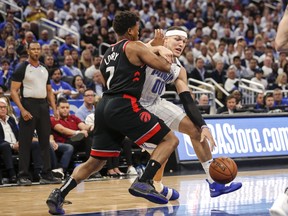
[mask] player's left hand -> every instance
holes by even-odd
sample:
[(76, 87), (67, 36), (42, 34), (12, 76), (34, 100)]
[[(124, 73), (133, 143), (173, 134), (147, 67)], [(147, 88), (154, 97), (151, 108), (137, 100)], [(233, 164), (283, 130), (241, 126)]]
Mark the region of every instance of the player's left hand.
[(202, 129), (201, 132), (201, 137), (200, 141), (201, 143), (205, 141), (203, 140), (207, 139), (208, 143), (209, 141), (210, 147), (210, 151), (212, 152), (216, 146), (215, 140), (214, 139), (211, 133), (209, 128), (207, 127), (206, 127)]

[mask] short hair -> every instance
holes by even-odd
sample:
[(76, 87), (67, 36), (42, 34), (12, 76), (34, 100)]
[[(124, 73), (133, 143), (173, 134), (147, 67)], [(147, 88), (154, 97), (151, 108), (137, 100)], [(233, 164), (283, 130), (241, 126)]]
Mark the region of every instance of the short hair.
[(117, 13), (113, 21), (113, 28), (117, 35), (121, 36), (125, 34), (128, 30), (130, 28), (136, 25), (139, 20), (139, 18), (135, 13), (128, 11), (121, 11)]
[(39, 44), (40, 46), (40, 43), (38, 41), (34, 40), (29, 43), (27, 43), (27, 49), (29, 49), (31, 44)]
[(57, 107), (61, 106), (60, 105), (60, 103), (68, 103), (68, 100), (64, 97), (59, 97), (57, 101)]

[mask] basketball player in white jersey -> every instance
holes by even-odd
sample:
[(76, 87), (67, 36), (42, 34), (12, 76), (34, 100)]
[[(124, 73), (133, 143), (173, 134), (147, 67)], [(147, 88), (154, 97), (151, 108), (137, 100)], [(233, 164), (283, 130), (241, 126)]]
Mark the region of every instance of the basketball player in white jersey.
[[(287, 0), (282, 0), (283, 8), (284, 9), (285, 8), (283, 17), (279, 23), (275, 39), (275, 47), (278, 52), (287, 52), (288, 48), (288, 11)], [(283, 193), (279, 194), (272, 206), (269, 210), (271, 216), (287, 216), (288, 214), (288, 186)]]
[[(228, 186), (216, 183), (211, 178), (209, 174), (209, 166), (213, 159), (211, 152), (216, 145), (211, 133), (195, 103), (192, 98), (188, 87), (186, 70), (180, 63), (178, 59), (186, 45), (188, 34), (181, 27), (173, 26), (168, 29), (164, 36), (162, 30), (156, 30), (154, 38), (150, 44), (163, 45), (172, 51), (175, 57), (175, 60), (181, 69), (179, 73), (174, 73), (166, 74), (148, 67), (146, 70), (146, 78), (140, 102), (145, 108), (160, 118), (173, 130), (184, 133), (190, 136), (195, 152), (207, 176), (207, 181), (210, 188), (210, 196), (215, 197), (235, 191), (242, 187), (242, 183), (232, 183)], [(154, 178), (154, 186), (156, 190), (164, 195), (171, 200), (175, 200), (179, 198), (179, 194), (176, 190), (164, 186), (161, 182), (166, 162), (158, 171)], [(178, 106), (160, 97), (165, 91), (165, 85), (169, 83), (174, 83), (184, 108), (185, 112)], [(151, 154), (156, 146), (151, 144), (145, 143), (142, 147)]]

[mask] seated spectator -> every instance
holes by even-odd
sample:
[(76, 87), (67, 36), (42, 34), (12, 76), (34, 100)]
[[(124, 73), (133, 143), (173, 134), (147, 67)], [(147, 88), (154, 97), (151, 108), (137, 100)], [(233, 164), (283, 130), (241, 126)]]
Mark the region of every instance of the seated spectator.
[[(17, 179), (15, 169), (13, 164), (12, 151), (14, 149), (16, 150), (18, 147), (18, 128), (14, 118), (7, 115), (7, 108), (8, 106), (5, 99), (4, 98), (0, 98), (0, 147), (0, 151), (1, 157), (4, 163), (6, 171), (7, 171), (9, 179), (9, 183), (16, 183)], [(2, 182), (2, 178), (0, 183), (1, 184)]]
[[(207, 72), (204, 67), (204, 61), (202, 57), (201, 56), (197, 58), (196, 59), (195, 64), (195, 68), (189, 73), (188, 74), (188, 78), (192, 78), (197, 80), (200, 81), (204, 82), (205, 78), (208, 78), (209, 76)], [(195, 85), (197, 85), (196, 83)]]
[(76, 77), (75, 75), (72, 81), (72, 87), (75, 89), (76, 93), (71, 95), (71, 98), (74, 99), (82, 99), (84, 98), (83, 94), (84, 96), (84, 92), (86, 89), (86, 85), (84, 83), (83, 79), (80, 75), (76, 75)]
[(255, 104), (254, 109), (257, 109), (255, 110), (260, 109), (264, 109), (265, 108), (264, 103), (264, 93), (258, 93), (256, 96), (256, 106)]
[(88, 68), (85, 70), (84, 74), (85, 78), (90, 79), (88, 80), (92, 80), (95, 72), (96, 72), (96, 70), (100, 68), (100, 63), (102, 59), (103, 58), (98, 55), (100, 54), (98, 54), (94, 56), (93, 65), (92, 65)]
[(241, 65), (241, 61), (240, 56), (234, 56), (233, 59), (233, 64), (235, 67), (236, 72), (236, 76), (237, 78), (241, 78), (252, 79), (250, 78), (254, 76), (254, 73), (248, 73), (248, 72), (245, 67)]
[(10, 67), (10, 63), (8, 59), (2, 59), (1, 63), (0, 72), (0, 84), (1, 86), (5, 86), (7, 88), (5, 89), (10, 89), (11, 80), (11, 76), (13, 72), (13, 71)]
[(120, 156), (116, 157), (110, 158), (109, 157), (106, 164), (107, 168), (107, 176), (115, 177), (120, 176), (124, 176), (125, 174), (119, 170), (119, 158)]
[(70, 106), (66, 98), (59, 98), (57, 102), (57, 108), (59, 115), (59, 119), (57, 119), (53, 116), (51, 116), (51, 122), (52, 132), (54, 139), (57, 143), (67, 143), (71, 144), (74, 148), (74, 153), (85, 151), (85, 160), (89, 158), (91, 149), (91, 142), (88, 138), (88, 135), (91, 131), (91, 126), (87, 125), (74, 115), (70, 115)]
[(23, 13), (24, 16), (27, 22), (35, 21), (40, 19), (42, 18), (46, 18), (46, 16), (45, 12), (41, 10), (40, 6), (41, 6), (39, 2), (35, 0), (29, 0), (27, 5)]
[(209, 105), (209, 98), (206, 94), (202, 94), (199, 98), (198, 103), (198, 105)]
[(83, 50), (81, 54), (80, 61), (80, 68), (82, 72), (83, 70), (83, 72), (88, 68), (93, 65), (93, 59), (91, 51), (88, 49), (84, 50)]
[(273, 90), (273, 94), (274, 104), (276, 106), (281, 106), (286, 105), (284, 106), (288, 105), (288, 101), (287, 98), (283, 98), (283, 95), (281, 89), (277, 88)]
[(57, 143), (55, 140), (53, 135), (50, 135), (50, 150), (51, 164), (52, 172), (54, 176), (59, 178), (64, 179), (68, 168), (71, 161), (72, 156), (74, 151), (74, 147), (70, 144), (64, 143)]
[(236, 79), (236, 71), (234, 66), (232, 64), (228, 69), (227, 74), (227, 78), (225, 82), (224, 87), (226, 91), (231, 92), (236, 89), (238, 89), (239, 83), (239, 79)]
[(266, 79), (263, 79), (263, 72), (261, 68), (256, 69), (254, 70), (255, 74), (255, 77), (254, 77), (250, 80), (256, 83), (260, 84), (264, 87), (262, 88), (257, 85), (250, 83), (250, 87), (254, 89), (258, 89), (263, 90), (263, 88), (266, 89), (268, 85), (268, 83)]
[(95, 101), (95, 92), (91, 89), (86, 89), (84, 92), (84, 99), (83, 103), (78, 109), (75, 114), (78, 118), (80, 118), (84, 123), (86, 118), (89, 114), (94, 113), (95, 109), (94, 105)]
[(81, 75), (79, 76), (83, 77), (82, 73), (79, 68), (78, 68), (73, 65), (74, 63), (74, 61), (71, 55), (66, 55), (64, 61), (64, 65), (60, 67), (60, 69), (62, 72), (63, 74), (63, 78), (64, 76), (73, 77), (77, 75)]
[(242, 107), (242, 94), (239, 90), (235, 89), (237, 90), (233, 90), (231, 94), (232, 95), (235, 97), (236, 101), (236, 109), (241, 109)]
[(269, 94), (271, 93), (267, 94), (266, 94), (264, 98), (264, 109), (268, 112), (275, 109), (275, 104), (273, 94)]
[[(65, 19), (63, 26), (64, 28), (59, 29), (58, 34), (58, 36), (65, 39), (66, 42), (66, 38), (67, 34), (68, 36), (69, 34), (72, 39), (72, 41), (74, 40), (70, 34), (71, 33), (67, 31), (64, 29), (69, 29), (75, 32), (76, 33), (78, 33), (78, 28), (76, 27), (76, 23), (73, 17), (69, 14), (68, 14)], [(63, 56), (63, 53), (62, 54)]]
[(42, 46), (45, 44), (49, 45), (50, 43), (49, 36), (48, 38), (49, 34), (48, 36), (48, 30), (45, 29), (41, 31), (40, 35), (40, 39), (38, 39), (39, 44)]
[(102, 75), (100, 71), (101, 70), (96, 70), (96, 71), (93, 76), (93, 82), (91, 86), (91, 89), (95, 90), (96, 95), (100, 97), (102, 97), (103, 93), (103, 92), (105, 88), (103, 85), (103, 83), (105, 83)]
[(263, 62), (262, 71), (263, 69), (263, 77), (267, 78), (273, 71), (272, 66), (273, 61), (271, 57), (270, 56), (266, 56)]
[(234, 114), (236, 111), (236, 97), (235, 99), (234, 95), (230, 95), (226, 97), (226, 103), (224, 107), (221, 107), (217, 109), (217, 114)]
[(71, 34), (67, 34), (66, 36), (65, 34), (64, 40), (65, 38), (65, 42), (59, 47), (59, 51), (60, 55), (64, 56), (62, 55), (64, 55), (64, 50), (68, 50), (71, 51), (75, 49), (73, 46), (74, 39), (73, 38)]
[(96, 38), (98, 38), (98, 35), (94, 33), (94, 28), (92, 24), (88, 23), (83, 26), (84, 32), (82, 35), (81, 33), (80, 42), (81, 49), (85, 49), (89, 47), (87, 46), (90, 44), (94, 46), (95, 48), (98, 47), (97, 41)]
[(272, 83), (269, 87), (269, 89), (273, 90), (275, 89), (288, 90), (287, 78), (287, 74), (286, 73), (282, 73), (278, 75), (275, 81), (275, 83)]
[(9, 63), (11, 71), (12, 69), (13, 71), (18, 63), (18, 56), (16, 52), (15, 41), (14, 39), (14, 43), (10, 44), (9, 43), (6, 47), (6, 53), (5, 58), (9, 60), (10, 63)]
[(66, 82), (61, 80), (62, 78), (62, 71), (58, 68), (56, 68), (52, 71), (51, 76), (51, 86), (54, 94), (56, 98), (62, 97), (63, 96), (67, 98), (70, 98), (71, 94), (76, 92), (70, 84)]

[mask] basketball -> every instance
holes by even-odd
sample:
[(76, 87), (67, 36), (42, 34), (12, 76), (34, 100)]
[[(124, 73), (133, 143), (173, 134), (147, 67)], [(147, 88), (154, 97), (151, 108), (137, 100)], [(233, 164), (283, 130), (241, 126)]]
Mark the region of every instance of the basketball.
[(212, 163), (210, 164), (209, 171), (211, 178), (216, 182), (222, 184), (226, 184), (234, 180), (237, 174), (238, 170), (237, 166), (235, 162), (235, 161), (228, 157), (221, 157), (214, 159)]

